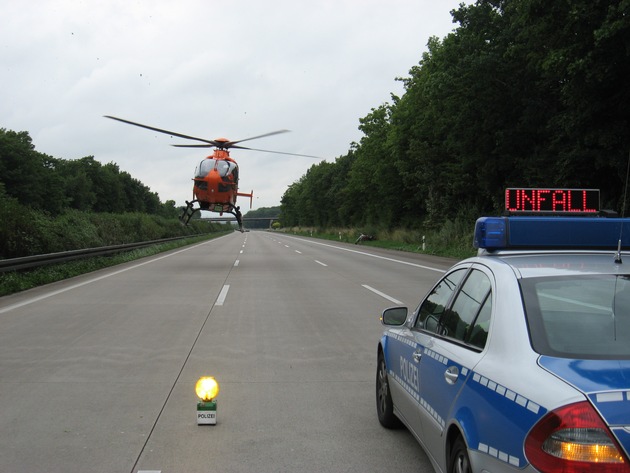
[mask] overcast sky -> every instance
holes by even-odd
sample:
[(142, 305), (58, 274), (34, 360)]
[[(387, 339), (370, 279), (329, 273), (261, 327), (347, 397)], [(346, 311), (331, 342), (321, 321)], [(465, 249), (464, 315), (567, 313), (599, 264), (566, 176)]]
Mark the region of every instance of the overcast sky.
[[(456, 27), (449, 12), (460, 5), (460, 0), (39, 0), (30, 3), (0, 0), (0, 128), (29, 132), (37, 151), (66, 160), (92, 156), (102, 163), (114, 162), (159, 195), (162, 201), (175, 200), (178, 205), (192, 198), (192, 175), (197, 163), (211, 151), (169, 147), (187, 141), (105, 119), (102, 115), (112, 115), (164, 129), (210, 139), (224, 137), (235, 141), (283, 128), (292, 132), (244, 143), (251, 147), (320, 156), (332, 162), (360, 140), (359, 119), (404, 90), (396, 77), (407, 77), (409, 69), (419, 62), (430, 36), (444, 37)], [(286, 187), (300, 178), (318, 160), (234, 149), (231, 154), (240, 164), (240, 192), (254, 191), (254, 208), (278, 205)], [(245, 198), (241, 210), (250, 210)]]

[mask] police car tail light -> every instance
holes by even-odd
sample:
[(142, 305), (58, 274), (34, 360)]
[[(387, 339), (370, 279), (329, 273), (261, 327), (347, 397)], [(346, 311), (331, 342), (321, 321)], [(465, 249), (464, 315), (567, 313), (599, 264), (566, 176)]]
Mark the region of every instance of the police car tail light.
[(535, 425), (525, 441), (525, 453), (531, 464), (541, 472), (561, 471), (565, 473), (586, 473), (590, 472), (607, 473), (630, 473), (630, 467), (617, 443), (612, 436), (608, 428), (593, 408), (588, 402), (581, 402), (563, 407), (549, 413)]

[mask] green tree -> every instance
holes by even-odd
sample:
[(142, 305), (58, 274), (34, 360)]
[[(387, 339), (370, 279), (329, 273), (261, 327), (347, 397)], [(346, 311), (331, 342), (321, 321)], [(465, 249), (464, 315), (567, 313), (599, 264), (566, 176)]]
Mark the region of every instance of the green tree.
[(90, 176), (89, 167), (92, 161), (88, 158), (64, 161), (59, 167), (59, 171), (65, 183), (65, 191), (68, 204), (70, 208), (82, 211), (90, 211), (94, 208), (97, 198), (96, 192), (93, 190), (94, 185)]
[(17, 199), (19, 203), (35, 208), (57, 213), (65, 206), (63, 183), (55, 173), (57, 161), (50, 157), (35, 151), (31, 138), (27, 132), (16, 132), (0, 128), (0, 181), (4, 184), (6, 194)]

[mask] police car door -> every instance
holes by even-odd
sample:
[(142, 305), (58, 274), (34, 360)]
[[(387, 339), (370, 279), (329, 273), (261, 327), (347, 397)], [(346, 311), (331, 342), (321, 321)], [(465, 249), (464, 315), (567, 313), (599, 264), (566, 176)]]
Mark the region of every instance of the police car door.
[(417, 320), (418, 312), (423, 308), (431, 307), (431, 312), (435, 316), (426, 323), (437, 321), (441, 312), (445, 309), (455, 290), (459, 281), (465, 275), (467, 267), (453, 272), (439, 282), (415, 311), (409, 324), (388, 331), (388, 339), (386, 352), (388, 371), (393, 401), (399, 412), (404, 418), (405, 423), (413, 430), (417, 437), (422, 438), (421, 401), (421, 387), (420, 364), (424, 347), (418, 343), (418, 331), (414, 326), (413, 322)]
[(437, 314), (429, 296), (420, 308), (416, 325), (419, 329), (416, 339), (422, 347), (421, 360), (419, 364), (421, 384), (420, 396), (422, 424), (425, 444), (429, 452), (437, 458), (444, 458), (445, 439), (443, 435), (451, 414), (451, 407), (470, 373), (481, 358), (487, 335), (492, 305), (491, 279), (479, 266), (446, 275), (443, 281), (451, 286), (457, 283), (457, 288), (452, 288), (453, 295), (446, 306)]
[(397, 410), (397, 414), (417, 437), (421, 437), (421, 428), (420, 417), (418, 412), (420, 395), (419, 376), (418, 366), (413, 361), (413, 354), (419, 348), (410, 329), (411, 324), (406, 323), (399, 327), (391, 327), (386, 332), (386, 342), (384, 351), (390, 390), (394, 406)]

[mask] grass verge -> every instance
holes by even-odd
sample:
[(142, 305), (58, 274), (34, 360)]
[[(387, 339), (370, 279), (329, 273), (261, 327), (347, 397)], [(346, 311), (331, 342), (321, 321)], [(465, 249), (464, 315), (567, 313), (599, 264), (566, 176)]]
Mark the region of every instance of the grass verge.
[[(476, 250), (472, 247), (473, 233), (453, 224), (444, 226), (436, 231), (386, 230), (361, 231), (354, 229), (324, 229), (295, 227), (290, 229), (279, 230), (286, 233), (348, 243), (355, 243), (359, 245), (383, 248), (394, 250), (462, 259), (476, 255)], [(374, 240), (357, 243), (357, 239), (363, 233), (373, 236)]]

